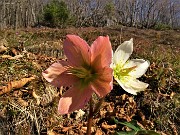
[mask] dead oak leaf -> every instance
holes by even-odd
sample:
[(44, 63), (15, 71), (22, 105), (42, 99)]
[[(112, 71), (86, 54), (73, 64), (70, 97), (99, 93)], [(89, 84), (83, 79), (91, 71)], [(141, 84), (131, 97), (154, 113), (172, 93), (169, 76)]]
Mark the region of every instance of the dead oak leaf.
[(7, 86), (1, 86), (0, 89), (0, 95), (10, 92), (12, 89), (17, 89), (23, 87), (26, 83), (31, 81), (35, 79), (35, 77), (31, 77), (27, 78), (24, 78), (20, 80), (16, 81), (12, 81), (7, 84)]

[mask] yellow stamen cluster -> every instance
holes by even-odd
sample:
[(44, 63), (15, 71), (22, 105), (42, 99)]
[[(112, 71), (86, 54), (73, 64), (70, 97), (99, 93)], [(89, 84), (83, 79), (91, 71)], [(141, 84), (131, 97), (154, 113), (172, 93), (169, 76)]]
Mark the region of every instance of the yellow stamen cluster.
[(113, 68), (114, 72), (114, 77), (119, 79), (119, 80), (123, 78), (121, 77), (129, 76), (129, 72), (130, 72), (136, 68), (136, 66), (135, 66), (128, 68), (123, 68), (123, 66), (119, 65), (117, 65)]
[(96, 77), (97, 76), (94, 70), (90, 67), (85, 68), (83, 67), (70, 67), (72, 68), (68, 68), (69, 75), (70, 74), (72, 74), (83, 80), (84, 83), (88, 83), (94, 80)]

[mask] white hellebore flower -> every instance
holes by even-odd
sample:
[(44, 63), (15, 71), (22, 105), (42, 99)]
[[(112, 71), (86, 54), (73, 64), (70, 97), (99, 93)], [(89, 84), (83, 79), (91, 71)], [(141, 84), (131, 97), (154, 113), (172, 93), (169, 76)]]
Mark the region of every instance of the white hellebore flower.
[(115, 79), (124, 90), (136, 96), (137, 92), (144, 91), (148, 86), (149, 85), (136, 79), (140, 77), (147, 71), (147, 70), (150, 64), (149, 61), (146, 61), (142, 59), (136, 59), (128, 60), (133, 51), (133, 41), (132, 37), (129, 41), (126, 41), (121, 44), (116, 50), (113, 57), (113, 63), (114, 77)]

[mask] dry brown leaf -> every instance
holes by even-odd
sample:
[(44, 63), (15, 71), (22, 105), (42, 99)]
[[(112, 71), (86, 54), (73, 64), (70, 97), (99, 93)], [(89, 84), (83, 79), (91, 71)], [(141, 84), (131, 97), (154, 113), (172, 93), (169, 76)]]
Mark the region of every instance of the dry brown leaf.
[(102, 131), (99, 129), (98, 128), (95, 134), (96, 135), (103, 135)]
[(36, 100), (37, 105), (41, 104), (40, 103), (40, 96), (37, 95), (35, 91), (34, 92), (33, 90), (32, 95)]
[(21, 91), (17, 90), (13, 92), (13, 96), (21, 98), (19, 97), (22, 97), (23, 93), (22, 91)]
[(147, 120), (145, 119), (145, 115), (140, 111), (138, 111), (139, 116), (141, 117), (142, 121), (143, 121)]
[(130, 103), (134, 103), (134, 101), (133, 97), (129, 97), (129, 101)]
[(122, 96), (122, 101), (126, 100), (127, 96), (128, 95), (124, 94)]
[(48, 132), (47, 130), (47, 135), (57, 135), (54, 131), (50, 130)]
[(2, 45), (0, 45), (0, 53), (6, 51), (8, 49)]
[(12, 81), (7, 84), (7, 86), (1, 86), (0, 89), (0, 95), (10, 92), (12, 89), (17, 89), (22, 87), (28, 82), (36, 78), (34, 77), (30, 77), (28, 78), (24, 78), (20, 80), (16, 81)]
[(17, 98), (19, 99), (17, 100), (20, 105), (26, 107), (28, 106), (28, 102), (27, 102), (21, 98)]
[[(154, 126), (153, 122), (152, 122), (148, 120), (146, 120), (145, 115), (140, 111), (138, 111), (138, 115), (140, 116), (142, 121), (139, 123), (137, 124), (140, 126), (142, 127), (140, 128), (146, 129), (150, 129), (148, 130), (152, 129)], [(151, 128), (149, 128), (149, 127), (150, 127)]]
[(117, 128), (117, 125), (107, 125), (107, 123), (102, 123), (101, 127), (102, 125), (102, 129), (103, 128), (107, 130), (109, 129), (113, 129)]
[[(84, 133), (88, 132), (87, 131), (87, 127), (81, 127), (81, 131)], [(91, 133), (94, 132), (95, 132), (95, 127), (91, 127)]]
[(14, 48), (11, 49), (11, 50), (14, 55), (18, 55), (19, 51), (18, 51)]
[(120, 97), (120, 101), (118, 105), (117, 103), (117, 107), (116, 105), (114, 111), (115, 112), (115, 116), (119, 118), (124, 119), (127, 121), (131, 121), (132, 119), (135, 115), (137, 111), (137, 107), (136, 103), (133, 98), (134, 97), (129, 97), (129, 96), (125, 94)]
[(170, 95), (170, 98), (173, 99), (173, 97), (174, 97), (176, 93), (174, 92), (173, 91)]
[(2, 110), (1, 108), (0, 114), (0, 118), (6, 118), (6, 114), (7, 110), (5, 106)]
[(68, 127), (64, 127), (62, 128), (62, 132), (66, 132), (71, 129), (72, 129), (72, 126)]

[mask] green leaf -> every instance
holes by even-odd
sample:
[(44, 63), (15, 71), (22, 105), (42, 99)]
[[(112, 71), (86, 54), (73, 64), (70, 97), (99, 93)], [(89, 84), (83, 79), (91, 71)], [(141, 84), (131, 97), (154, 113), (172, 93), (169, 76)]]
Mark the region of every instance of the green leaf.
[(120, 122), (114, 118), (114, 122), (117, 124), (125, 125), (126, 126), (136, 131), (137, 131), (141, 130), (140, 126), (136, 124), (138, 123), (137, 122), (133, 120), (130, 122)]
[(160, 134), (154, 131), (148, 130), (142, 130), (138, 131), (135, 135), (160, 135)]
[(138, 131), (125, 131), (127, 132), (123, 131), (120, 131), (115, 133), (114, 135), (159, 135), (161, 134), (154, 132), (156, 131), (146, 130), (142, 130)]
[(141, 129), (141, 128), (137, 123), (135, 120), (133, 120), (129, 122), (119, 122), (117, 119), (113, 118), (113, 119), (116, 124), (120, 124), (128, 127), (134, 130), (132, 131), (125, 131), (127, 132), (123, 131), (120, 131), (115, 133), (115, 135), (160, 135), (160, 134), (154, 131), (149, 130), (145, 130)]
[(117, 132), (113, 135), (135, 135), (137, 131), (125, 131), (127, 132), (123, 131), (118, 131), (120, 132)]

